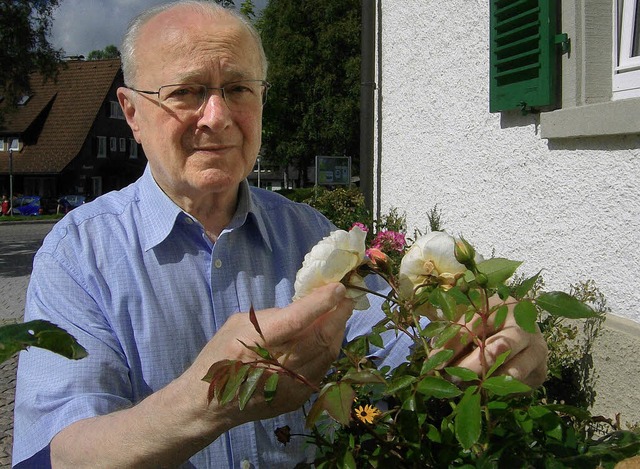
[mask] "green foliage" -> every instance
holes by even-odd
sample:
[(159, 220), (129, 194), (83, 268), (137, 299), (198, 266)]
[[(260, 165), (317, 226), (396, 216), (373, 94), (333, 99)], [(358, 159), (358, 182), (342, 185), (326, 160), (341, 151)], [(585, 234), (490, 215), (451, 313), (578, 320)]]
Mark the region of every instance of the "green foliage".
[(351, 188), (347, 189), (339, 188), (333, 190), (329, 190), (319, 187), (316, 194), (305, 201), (324, 215), (330, 220), (339, 228), (348, 231), (356, 221), (370, 227), (372, 223), (372, 218), (365, 205), (363, 194), (357, 188)]
[(321, 3), (295, 0), (270, 0), (257, 24), (269, 63), (269, 80), (272, 84), (264, 111), (263, 143), (266, 149), (265, 156), (272, 164), (282, 167), (294, 164), (301, 174), (300, 186), (307, 184), (306, 169), (312, 165), (316, 155), (352, 155), (354, 166), (358, 166), (359, 144), (360, 44), (360, 0), (326, 0)]
[(39, 347), (56, 353), (68, 358), (77, 360), (87, 356), (86, 350), (68, 333), (54, 324), (41, 320), (37, 320), (24, 323), (4, 325), (0, 329), (0, 364), (8, 359), (16, 353), (29, 347)]
[(91, 60), (114, 59), (120, 57), (120, 53), (118, 49), (115, 45), (112, 44), (107, 46), (102, 50), (94, 50), (90, 52), (87, 57), (87, 60), (91, 61)]
[[(4, 104), (9, 108), (14, 107), (17, 99), (22, 95), (27, 94), (30, 89), (30, 73), (39, 71), (46, 79), (55, 78), (59, 65), (62, 61), (63, 51), (54, 49), (48, 41), (48, 35), (50, 31), (52, 11), (59, 5), (59, 0), (0, 0), (0, 93), (5, 97)], [(3, 118), (0, 114), (0, 125)]]
[[(549, 365), (551, 377), (564, 379), (567, 367), (580, 371), (577, 364), (586, 365), (586, 373), (577, 376), (575, 389), (592, 386), (590, 351), (607, 309), (605, 299), (591, 281), (572, 286), (570, 293), (543, 291), (544, 283), (540, 275), (512, 280), (521, 262), (495, 257), (476, 264), (473, 246), (464, 239), (453, 240), (453, 253), (444, 241), (420, 245), (420, 251), (412, 251), (425, 266), (425, 271), (412, 281), (413, 293), (402, 293), (400, 273), (381, 255), (356, 268), (359, 273), (375, 273), (386, 280), (391, 290), (384, 298), (382, 306), (383, 318), (371, 328), (371, 332), (348, 342), (326, 378), (307, 417), (308, 441), (317, 447), (315, 468), (375, 467), (440, 468), (452, 467), (479, 468), (525, 467), (540, 468), (612, 468), (617, 462), (640, 454), (640, 433), (637, 429), (623, 430), (618, 423), (592, 416), (587, 409), (589, 394), (562, 400), (547, 385), (535, 391), (524, 383), (498, 372), (509, 359), (510, 350), (493, 360), (482, 352), (488, 344), (486, 335), (482, 331), (492, 323), (498, 328), (513, 320), (526, 331), (535, 332), (538, 321), (542, 325), (551, 353)], [(374, 348), (383, 347), (382, 333), (406, 334), (412, 343), (405, 361), (394, 369), (376, 364)], [(460, 340), (476, 349), (480, 359), (480, 373), (456, 365), (452, 346)], [(220, 386), (219, 393), (223, 398), (238, 389), (237, 380), (245, 379), (244, 364), (236, 364), (234, 369), (241, 378), (219, 377), (230, 390)], [(441, 257), (463, 264), (467, 271), (433, 273)], [(566, 322), (581, 318), (586, 342), (567, 343), (577, 337), (577, 330)], [(290, 372), (273, 360), (269, 362), (275, 375)], [(257, 353), (256, 363), (263, 363), (268, 351), (247, 347)], [(283, 429), (276, 429), (279, 440), (286, 443), (291, 436)], [(389, 217), (392, 223), (401, 223), (396, 213)], [(277, 393), (277, 383), (269, 387), (269, 393)], [(431, 319), (428, 324), (421, 320), (424, 315)], [(435, 220), (440, 212), (431, 212)], [(340, 202), (330, 199), (328, 205)]]

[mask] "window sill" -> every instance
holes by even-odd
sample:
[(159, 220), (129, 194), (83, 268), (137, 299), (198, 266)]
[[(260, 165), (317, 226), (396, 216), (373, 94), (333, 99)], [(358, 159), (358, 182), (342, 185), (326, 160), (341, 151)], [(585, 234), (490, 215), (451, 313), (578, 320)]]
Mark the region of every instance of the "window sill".
[(541, 137), (549, 139), (602, 136), (613, 135), (640, 134), (640, 115), (638, 111), (640, 104), (640, 98), (632, 98), (565, 109), (561, 109), (551, 112), (542, 113), (540, 117)]

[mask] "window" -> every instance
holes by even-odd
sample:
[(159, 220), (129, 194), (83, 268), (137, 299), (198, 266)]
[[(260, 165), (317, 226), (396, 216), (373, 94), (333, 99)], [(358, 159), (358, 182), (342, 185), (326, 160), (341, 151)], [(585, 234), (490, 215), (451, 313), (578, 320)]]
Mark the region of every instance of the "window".
[(135, 139), (129, 139), (130, 145), (129, 154), (129, 158), (132, 159), (137, 159), (138, 155), (138, 145)]
[(15, 137), (11, 137), (9, 141), (10, 141), (10, 144), (9, 149), (16, 151), (17, 151), (20, 149), (19, 138)]
[(106, 158), (107, 154), (106, 147), (106, 137), (104, 136), (98, 136), (97, 139), (97, 158)]
[[(629, 116), (635, 116), (640, 105), (640, 88), (620, 89), (620, 80), (629, 78), (639, 70), (619, 69), (619, 52), (622, 41), (623, 9), (632, 13), (633, 22), (629, 18), (626, 27), (635, 29), (635, 20), (638, 16), (638, 0), (562, 0), (562, 31), (567, 33), (570, 40), (570, 53), (562, 56), (561, 61), (562, 78), (561, 83), (561, 93), (562, 109), (540, 113), (540, 126), (542, 138), (552, 139), (590, 137), (595, 136), (639, 134), (637, 120)], [(629, 58), (633, 57), (632, 39), (627, 33), (625, 39), (631, 49), (627, 49)]]
[(616, 10), (614, 18), (614, 59), (613, 82), (613, 99), (621, 99), (640, 96), (640, 32), (638, 28), (640, 24), (639, 8), (640, 4), (639, 0), (617, 0), (614, 4)]
[(29, 100), (31, 96), (27, 95), (22, 95), (21, 97), (17, 99), (16, 103), (18, 106), (22, 106), (26, 104)]
[(116, 152), (117, 150), (117, 138), (115, 137), (110, 137), (110, 152)]
[(125, 119), (122, 109), (118, 101), (110, 101), (110, 111), (109, 116), (110, 118), (119, 119)]
[(92, 177), (92, 195), (95, 197), (102, 195), (102, 177), (98, 176), (96, 177)]
[(5, 138), (3, 137), (1, 138), (0, 139), (0, 151), (5, 151)]
[(124, 138), (119, 138), (119, 151), (123, 153), (126, 152), (126, 139)]

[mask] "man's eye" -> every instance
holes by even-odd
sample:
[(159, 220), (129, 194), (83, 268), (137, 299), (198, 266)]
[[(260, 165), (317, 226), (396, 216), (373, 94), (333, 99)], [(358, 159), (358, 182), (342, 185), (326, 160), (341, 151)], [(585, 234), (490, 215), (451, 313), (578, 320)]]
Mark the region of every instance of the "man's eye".
[(197, 88), (191, 87), (182, 87), (174, 89), (169, 96), (178, 98), (181, 97), (186, 97), (199, 94), (199, 92)]
[(231, 85), (228, 85), (225, 89), (225, 93), (234, 94), (236, 94), (253, 93), (253, 89), (248, 86), (244, 84), (235, 84)]

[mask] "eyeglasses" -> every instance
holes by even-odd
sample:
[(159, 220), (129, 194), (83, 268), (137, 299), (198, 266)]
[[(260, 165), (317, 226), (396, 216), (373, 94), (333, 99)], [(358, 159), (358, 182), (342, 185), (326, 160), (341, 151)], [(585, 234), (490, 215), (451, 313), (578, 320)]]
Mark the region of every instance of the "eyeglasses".
[(139, 93), (157, 95), (160, 103), (169, 109), (177, 113), (188, 113), (200, 111), (208, 97), (210, 91), (220, 90), (222, 96), (230, 111), (237, 112), (249, 112), (259, 110), (266, 102), (268, 89), (271, 85), (265, 80), (243, 80), (229, 83), (221, 87), (209, 87), (198, 84), (173, 84), (161, 86), (157, 91), (148, 91), (128, 88)]

